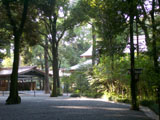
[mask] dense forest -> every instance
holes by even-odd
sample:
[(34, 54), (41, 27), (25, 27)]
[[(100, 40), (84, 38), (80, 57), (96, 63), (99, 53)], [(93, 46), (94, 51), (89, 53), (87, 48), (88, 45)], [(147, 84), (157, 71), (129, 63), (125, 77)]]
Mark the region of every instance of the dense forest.
[[(6, 102), (8, 104), (17, 104), (21, 102), (18, 92), (18, 66), (36, 66), (45, 71), (46, 75), (45, 82), (45, 93), (49, 93), (50, 89), (49, 84), (52, 83), (52, 87), (51, 97), (61, 96), (62, 92), (69, 92), (73, 93), (72, 96), (77, 96), (98, 97), (105, 96), (107, 99), (122, 102), (131, 103), (133, 110), (139, 110), (139, 105), (147, 105), (158, 114), (160, 109), (160, 70), (159, 66), (160, 62), (160, 11), (160, 0), (140, 0), (138, 1), (130, 0), (51, 0), (0, 0), (0, 67), (12, 67), (12, 71), (10, 87), (10, 94)], [(93, 63), (84, 65), (78, 69), (71, 72), (68, 70), (73, 66), (85, 62), (89, 58), (81, 58), (80, 55), (87, 51), (92, 45), (92, 54), (91, 59)], [(60, 77), (60, 70), (71, 74)], [(53, 78), (49, 79), (48, 76), (50, 70), (53, 74)]]

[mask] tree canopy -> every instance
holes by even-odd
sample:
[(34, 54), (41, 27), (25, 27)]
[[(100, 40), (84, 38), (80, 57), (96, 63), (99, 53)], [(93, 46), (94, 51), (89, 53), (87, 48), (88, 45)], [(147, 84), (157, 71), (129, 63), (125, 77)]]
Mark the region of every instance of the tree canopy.
[[(65, 90), (78, 94), (95, 97), (102, 95), (107, 95), (109, 99), (112, 99), (132, 102), (132, 109), (137, 110), (139, 109), (139, 103), (146, 100), (151, 101), (157, 106), (157, 102), (160, 109), (160, 84), (159, 79), (160, 71), (159, 67), (160, 61), (160, 51), (159, 47), (160, 43), (159, 35), (160, 31), (160, 19), (159, 15), (160, 11), (160, 4), (159, 0), (145, 0), (141, 1), (127, 0), (76, 0), (78, 1), (62, 0), (40, 0), (36, 1), (32, 0), (0, 0), (0, 52), (0, 61), (4, 61), (1, 66), (12, 66), (13, 70), (11, 78), (11, 84), (10, 95), (7, 101), (8, 104), (20, 103), (20, 99), (18, 95), (18, 90), (17, 86), (18, 82), (18, 71), (19, 61), (21, 58), (21, 65), (35, 65), (44, 70), (47, 76), (51, 70), (53, 74), (53, 78), (51, 81), (46, 77), (45, 85), (49, 93), (49, 85), (52, 80), (52, 91), (51, 96), (57, 96), (61, 94), (61, 86), (65, 85)], [(91, 58), (80, 58), (80, 55), (86, 51), (91, 46), (93, 46), (92, 53), (92, 61), (94, 62), (91, 66), (87, 66), (82, 69), (70, 72), (71, 75), (60, 78), (60, 70), (69, 70), (71, 66), (81, 63)], [(146, 51), (141, 50), (141, 42), (142, 40), (146, 48)], [(127, 46), (129, 46), (129, 53), (124, 52)], [(136, 70), (140, 70), (143, 69), (141, 74), (137, 74)], [(10, 65), (5, 61), (10, 61)], [(141, 36), (145, 36), (143, 40)]]

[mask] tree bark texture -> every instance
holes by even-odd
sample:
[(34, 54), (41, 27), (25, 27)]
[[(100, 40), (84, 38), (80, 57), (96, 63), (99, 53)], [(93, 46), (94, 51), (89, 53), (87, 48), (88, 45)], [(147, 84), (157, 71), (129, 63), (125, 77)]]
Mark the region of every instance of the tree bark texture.
[(20, 39), (16, 36), (15, 35), (14, 42), (14, 48), (15, 46), (14, 51), (14, 59), (12, 71), (11, 78), (10, 89), (10, 93), (8, 99), (6, 100), (6, 104), (17, 104), (21, 103), (21, 99), (18, 94), (18, 73), (19, 59), (19, 53)]
[(133, 27), (134, 17), (134, 13), (133, 8), (134, 10), (133, 0), (129, 0), (130, 7), (129, 11), (130, 15), (130, 22), (129, 20), (130, 24), (130, 53), (131, 69), (131, 99), (132, 97), (131, 109), (135, 110), (139, 110), (139, 107), (137, 103), (137, 90), (135, 76), (135, 62), (134, 47), (133, 32)]
[(44, 55), (45, 53), (44, 57), (45, 55), (45, 91), (46, 95), (48, 93), (50, 93), (49, 79), (49, 72), (48, 59), (48, 51), (47, 53), (48, 49), (48, 42), (46, 38), (45, 43)]
[(158, 57), (157, 48), (156, 33), (155, 17), (154, 13), (155, 15), (155, 0), (153, 0), (152, 3), (151, 20), (152, 18), (152, 40), (153, 38), (152, 47), (152, 52), (154, 63), (155, 72), (158, 73), (159, 69), (158, 68)]
[(18, 74), (19, 60), (19, 56), (20, 40), (21, 36), (23, 32), (24, 25), (26, 20), (28, 8), (28, 4), (29, 0), (25, 0), (24, 2), (22, 15), (21, 22), (19, 26), (19, 28), (17, 28), (18, 24), (17, 26), (16, 24), (13, 18), (12, 19), (12, 14), (10, 8), (10, 2), (7, 0), (2, 0), (3, 4), (5, 7), (7, 14), (9, 20), (12, 27), (13, 27), (14, 43), (14, 58), (12, 72), (11, 76), (10, 93), (8, 99), (6, 100), (6, 104), (17, 104), (21, 103), (21, 99), (18, 94)]
[(96, 65), (95, 64), (96, 52), (96, 34), (95, 27), (92, 23), (92, 38), (93, 42), (92, 55), (92, 66)]
[(58, 84), (59, 79), (59, 75), (58, 64), (58, 59), (57, 52), (58, 52), (56, 47), (53, 45), (52, 46), (52, 50), (53, 60), (52, 64), (53, 72), (53, 90), (51, 95), (52, 97), (56, 97), (58, 94), (58, 90), (57, 90), (59, 83)]
[[(158, 59), (158, 57), (157, 45), (157, 41), (156, 38), (157, 40), (156, 35), (156, 28), (157, 30), (155, 23), (155, 5), (156, 3), (155, 2), (157, 1), (153, 0), (152, 1), (152, 9), (151, 13), (152, 27), (152, 41), (153, 39), (152, 47), (152, 52), (154, 64), (155, 74), (156, 72), (158, 76), (159, 72)], [(157, 98), (159, 106), (159, 120), (160, 120), (160, 82), (158, 82), (157, 91)]]
[(139, 38), (138, 25), (138, 16), (136, 16), (136, 30), (137, 42), (137, 58), (139, 58)]
[[(56, 25), (57, 23), (57, 15), (56, 13), (52, 14), (54, 15), (54, 19), (52, 23), (52, 52), (53, 60), (52, 64), (53, 72), (53, 90), (51, 96), (54, 97), (55, 97), (60, 94), (60, 87), (59, 78), (59, 74), (58, 59), (58, 42), (56, 37), (57, 31)], [(55, 7), (56, 2), (53, 2), (54, 5), (53, 6)]]

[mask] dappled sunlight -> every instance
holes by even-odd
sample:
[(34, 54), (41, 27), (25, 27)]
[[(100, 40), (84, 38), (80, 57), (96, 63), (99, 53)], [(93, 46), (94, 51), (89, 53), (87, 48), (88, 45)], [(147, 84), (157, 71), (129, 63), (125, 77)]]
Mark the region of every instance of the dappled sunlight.
[(160, 47), (160, 0), (37, 0), (0, 0), (0, 91), (0, 120), (141, 120), (160, 119), (160, 83)]
[(98, 107), (84, 106), (52, 106), (50, 107), (56, 108), (69, 109), (80, 109), (93, 110), (93, 109), (96, 110), (103, 110), (112, 111), (110, 110), (115, 111), (126, 111), (130, 109), (124, 108), (117, 108), (103, 107)]
[(78, 97), (74, 98), (75, 97), (70, 97), (66, 96), (68, 97), (61, 96), (59, 97), (50, 97), (44, 100), (46, 100), (53, 101), (51, 100), (55, 101), (53, 100), (59, 100), (60, 99), (64, 101), (71, 101), (75, 100), (76, 102), (76, 100), (81, 101), (91, 101), (89, 100), (94, 101), (98, 101), (109, 102), (105, 100), (100, 98), (97, 99), (93, 98), (82, 97)]

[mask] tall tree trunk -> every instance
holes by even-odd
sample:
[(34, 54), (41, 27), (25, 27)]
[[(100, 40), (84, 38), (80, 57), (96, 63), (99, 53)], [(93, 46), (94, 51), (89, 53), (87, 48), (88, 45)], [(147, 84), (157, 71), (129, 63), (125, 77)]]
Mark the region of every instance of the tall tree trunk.
[(155, 18), (154, 19), (155, 15), (154, 17), (155, 7), (155, 0), (153, 0), (152, 3), (152, 10), (151, 14), (152, 22), (152, 40), (153, 38), (152, 47), (152, 51), (154, 63), (154, 65), (156, 73), (158, 73), (159, 69), (158, 68), (158, 59), (157, 46), (156, 35), (156, 31)]
[(136, 17), (136, 30), (137, 42), (137, 58), (139, 58), (139, 37), (138, 24), (138, 14)]
[(131, 66), (131, 90), (132, 104), (131, 109), (135, 110), (139, 110), (139, 107), (137, 103), (137, 90), (136, 86), (135, 73), (135, 60), (134, 51), (134, 47), (133, 32), (133, 27), (134, 17), (134, 13), (133, 8), (134, 10), (134, 5), (133, 0), (129, 0), (130, 6), (129, 12), (130, 14), (130, 22), (129, 20), (130, 24), (130, 54), (131, 58), (130, 56)]
[(92, 66), (96, 65), (95, 64), (96, 52), (96, 33), (94, 24), (92, 24), (92, 38), (93, 42), (92, 55)]
[(20, 42), (20, 38), (16, 36), (15, 35), (14, 42), (14, 48), (15, 46), (14, 51), (14, 59), (12, 71), (11, 78), (10, 89), (10, 93), (8, 99), (6, 101), (7, 104), (19, 104), (21, 101), (21, 99), (18, 94), (18, 73), (19, 59), (19, 52)]
[(59, 66), (58, 61), (58, 42), (56, 37), (57, 31), (56, 26), (57, 20), (57, 16), (58, 15), (54, 14), (54, 20), (52, 24), (52, 52), (53, 60), (52, 64), (53, 72), (53, 90), (51, 96), (51, 97), (55, 97), (60, 94), (60, 90), (59, 75), (59, 69), (58, 64)]
[(48, 49), (48, 42), (46, 38), (45, 43), (44, 55), (45, 57), (45, 91), (46, 95), (48, 93), (50, 93), (49, 80), (49, 72), (48, 59), (48, 51), (47, 53)]
[(51, 97), (56, 97), (60, 92), (59, 93), (60, 89), (59, 75), (58, 58), (58, 45), (59, 41), (57, 39), (57, 35), (56, 37), (57, 31), (57, 17), (56, 6), (56, 2), (58, 1), (54, 0), (51, 0), (50, 3), (51, 7), (51, 11), (50, 11), (51, 13), (49, 17), (50, 25), (50, 30), (52, 37), (51, 41), (52, 49), (52, 53), (53, 59), (52, 63), (53, 75), (53, 89), (51, 95)]
[[(158, 59), (157, 45), (156, 36), (156, 32), (155, 17), (155, 0), (152, 0), (152, 9), (151, 13), (152, 25), (152, 37), (153, 41), (152, 46), (152, 51), (154, 64), (155, 74), (156, 72), (158, 76), (159, 72)], [(159, 120), (160, 120), (160, 82), (158, 82), (157, 90), (158, 88), (157, 93), (157, 98), (159, 106)]]
[(159, 120), (160, 120), (160, 84), (158, 87), (158, 92), (157, 90), (158, 94), (158, 98), (159, 110)]
[(20, 23), (19, 28), (17, 28), (18, 24), (17, 26), (16, 23), (12, 16), (10, 6), (10, 2), (7, 0), (2, 0), (3, 4), (5, 7), (9, 21), (13, 28), (14, 42), (14, 58), (12, 72), (11, 76), (10, 93), (8, 99), (6, 100), (6, 104), (17, 104), (21, 103), (21, 99), (18, 94), (18, 74), (19, 60), (19, 56), (20, 40), (21, 36), (23, 32), (23, 29), (25, 24), (28, 8), (28, 4), (29, 0), (25, 0), (24, 2), (22, 16)]
[(53, 44), (52, 48), (53, 62), (52, 61), (53, 75), (53, 90), (51, 96), (52, 97), (56, 97), (58, 95), (58, 91), (60, 91), (56, 89), (60, 87), (58, 87), (59, 82), (58, 84), (59, 79), (59, 75), (58, 64), (58, 59), (57, 52), (58, 52), (56, 48), (56, 46), (55, 48)]

